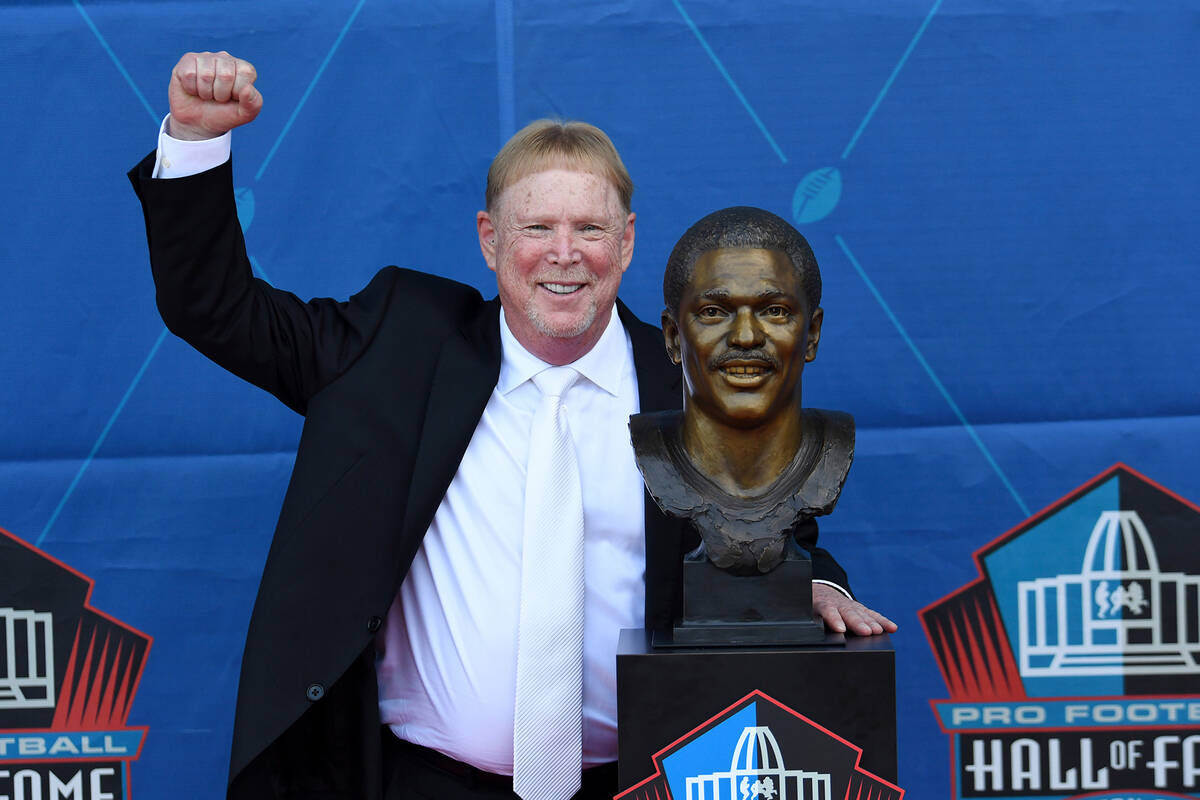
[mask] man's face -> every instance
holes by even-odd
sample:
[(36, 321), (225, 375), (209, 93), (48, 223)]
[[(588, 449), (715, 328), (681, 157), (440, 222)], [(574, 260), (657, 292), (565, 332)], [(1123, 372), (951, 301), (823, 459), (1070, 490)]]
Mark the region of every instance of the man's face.
[(803, 365), (815, 359), (823, 314), (822, 309), (808, 310), (803, 287), (787, 255), (774, 249), (724, 248), (708, 251), (699, 258), (673, 318), (668, 311), (663, 313), (663, 325), (668, 351), (684, 368), (687, 406), (719, 423), (740, 428), (759, 427), (782, 413), (795, 413), (799, 408)]
[(500, 297), (511, 331), (528, 350), (548, 361), (563, 364), (586, 353), (602, 333), (609, 320), (622, 275), (630, 263), (633, 251), (635, 214), (624, 212), (614, 188), (605, 178), (592, 173), (553, 168), (527, 175), (504, 190), (492, 214), (480, 211), (477, 220), (481, 248), (489, 268), (496, 272)]

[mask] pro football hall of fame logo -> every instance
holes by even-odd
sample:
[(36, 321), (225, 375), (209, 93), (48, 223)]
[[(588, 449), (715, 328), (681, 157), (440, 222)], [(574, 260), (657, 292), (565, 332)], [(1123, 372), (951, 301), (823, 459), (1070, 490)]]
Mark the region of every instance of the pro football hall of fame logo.
[(981, 577), (919, 613), (951, 698), (933, 701), (933, 710), (951, 742), (953, 798), (1090, 798), (1094, 800), (1151, 800), (1200, 795), (1200, 508), (1120, 463), (975, 553)]
[(24, 800), (126, 800), (129, 796), (129, 764), (138, 757), (147, 729), (125, 725), (152, 639), (88, 605), (93, 581), (0, 528), (0, 797)]
[(874, 800), (902, 800), (904, 790), (858, 767), (861, 749), (763, 693), (754, 691), (652, 756), (657, 773), (618, 795), (616, 800), (838, 800), (858, 798)]

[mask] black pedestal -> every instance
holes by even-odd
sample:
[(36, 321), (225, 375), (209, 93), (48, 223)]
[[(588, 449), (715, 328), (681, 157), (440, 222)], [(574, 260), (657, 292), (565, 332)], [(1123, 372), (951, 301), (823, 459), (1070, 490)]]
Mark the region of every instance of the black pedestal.
[[(657, 752), (669, 757), (721, 720), (715, 719), (741, 701), (759, 703), (761, 720), (776, 719), (772, 735), (779, 738), (785, 760), (804, 762), (785, 766), (832, 778), (835, 793), (839, 786), (878, 784), (884, 793), (870, 796), (893, 797), (897, 773), (894, 651), (887, 636), (848, 637), (829, 646), (653, 649), (645, 630), (622, 630), (617, 658), (620, 789), (624, 790), (654, 775), (659, 766), (652, 758)], [(772, 759), (761, 735), (755, 768), (767, 766)], [(716, 758), (715, 767), (730, 770), (730, 753)], [(787, 737), (803, 746), (789, 757)], [(747, 710), (735, 723), (750, 718)], [(789, 726), (801, 732), (786, 733)]]
[(705, 557), (687, 559), (683, 565), (683, 617), (668, 631), (653, 631), (652, 646), (656, 648), (758, 645), (793, 645), (818, 643), (825, 639), (823, 622), (814, 618), (812, 602), (812, 565), (808, 557), (785, 560), (769, 573), (746, 576), (732, 574), (715, 566)]

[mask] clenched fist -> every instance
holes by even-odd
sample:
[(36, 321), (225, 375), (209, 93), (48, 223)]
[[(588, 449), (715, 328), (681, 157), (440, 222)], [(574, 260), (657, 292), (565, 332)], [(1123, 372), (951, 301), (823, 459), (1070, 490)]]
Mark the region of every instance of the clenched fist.
[(255, 119), (262, 107), (262, 95), (253, 84), (257, 74), (252, 64), (223, 51), (218, 53), (186, 53), (173, 68), (169, 87), (170, 119), (168, 134), (175, 138), (189, 140), (214, 138)]

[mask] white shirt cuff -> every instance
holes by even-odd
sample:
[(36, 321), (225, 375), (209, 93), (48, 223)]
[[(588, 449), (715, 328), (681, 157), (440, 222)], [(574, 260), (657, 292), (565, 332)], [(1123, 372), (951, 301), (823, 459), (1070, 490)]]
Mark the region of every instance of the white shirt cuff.
[(160, 126), (153, 177), (166, 179), (190, 176), (211, 169), (224, 163), (230, 158), (231, 148), (231, 133), (227, 132), (220, 136), (212, 139), (192, 141), (176, 139), (166, 133), (169, 113)]
[(850, 599), (853, 599), (847, 590), (834, 582), (822, 579), (813, 579), (812, 583), (816, 584), (819, 583), (830, 587), (838, 591)]

